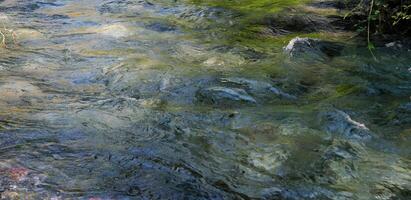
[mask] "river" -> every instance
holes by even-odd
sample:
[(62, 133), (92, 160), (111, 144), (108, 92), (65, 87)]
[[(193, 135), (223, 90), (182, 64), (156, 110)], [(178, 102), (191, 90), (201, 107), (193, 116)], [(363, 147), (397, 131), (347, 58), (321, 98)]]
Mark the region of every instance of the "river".
[[(0, 48), (0, 191), (2, 199), (275, 199), (409, 199), (411, 195), (411, 50), (397, 42), (377, 47), (372, 55), (351, 32), (331, 29), (327, 24), (333, 15), (340, 14), (335, 9), (309, 4), (305, 1), (263, 0), (258, 1), (124, 0), (2, 0), (0, 4), (0, 18), (7, 48)], [(289, 41), (297, 36), (301, 38), (314, 38), (328, 41), (341, 47), (335, 55), (319, 52), (301, 54), (286, 52)], [(314, 15), (310, 20), (316, 27), (301, 25), (297, 28), (287, 23), (299, 17)]]

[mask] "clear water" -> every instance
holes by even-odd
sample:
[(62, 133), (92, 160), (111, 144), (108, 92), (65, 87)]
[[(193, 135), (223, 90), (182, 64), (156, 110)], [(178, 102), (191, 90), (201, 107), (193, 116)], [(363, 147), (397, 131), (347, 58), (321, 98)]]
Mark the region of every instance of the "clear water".
[[(377, 48), (375, 53), (379, 61), (374, 61), (367, 49), (357, 46), (347, 33), (335, 32), (293, 33), (274, 36), (263, 36), (258, 32), (265, 28), (259, 22), (261, 12), (276, 12), (304, 1), (275, 1), (269, 6), (263, 1), (250, 2), (212, 1), (178, 1), (96, 0), (16, 1), (6, 0), (0, 2), (1, 18), (5, 27), (16, 32), (19, 45), (12, 44), (11, 33), (6, 36), (8, 47), (0, 49), (0, 189), (3, 198), (18, 199), (406, 199), (411, 193), (411, 119), (409, 106), (411, 90), (411, 52), (403, 49)], [(321, 62), (312, 62), (309, 57), (298, 61), (290, 60), (282, 50), (289, 40), (298, 35), (343, 42), (347, 46), (341, 56)], [(197, 91), (207, 88), (238, 88), (242, 84), (232, 80), (246, 80), (254, 84), (248, 93), (256, 102), (203, 102)], [(367, 126), (373, 136), (367, 140), (348, 138), (329, 131), (328, 126), (346, 126), (345, 119)], [(280, 98), (265, 90), (260, 90), (268, 84), (296, 98)], [(329, 122), (323, 113), (340, 111), (346, 113), (351, 117)]]

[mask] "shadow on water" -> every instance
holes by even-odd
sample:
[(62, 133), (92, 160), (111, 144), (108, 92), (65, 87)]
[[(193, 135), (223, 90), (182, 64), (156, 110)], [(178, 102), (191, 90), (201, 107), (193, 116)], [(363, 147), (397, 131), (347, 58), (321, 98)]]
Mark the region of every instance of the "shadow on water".
[[(0, 194), (4, 199), (405, 199), (411, 195), (410, 151), (411, 109), (409, 96), (411, 91), (410, 51), (398, 42), (376, 49), (377, 63), (370, 57), (369, 52), (349, 39), (350, 33), (330, 29), (312, 30), (296, 30), (288, 24), (287, 11), (294, 21), (302, 20), (296, 12), (310, 12), (314, 17), (308, 19), (326, 23), (321, 16), (326, 11), (300, 5), (304, 1), (240, 1), (236, 4), (228, 1), (118, 1), (92, 0), (74, 1), (57, 0), (53, 1), (0, 1), (0, 18), (8, 29), (13, 29), (17, 36), (19, 44), (13, 45), (10, 35), (6, 37), (9, 48), (0, 49)], [(271, 14), (248, 14), (257, 11)], [(330, 41), (321, 43), (318, 39)], [(300, 39), (306, 37), (317, 39)]]

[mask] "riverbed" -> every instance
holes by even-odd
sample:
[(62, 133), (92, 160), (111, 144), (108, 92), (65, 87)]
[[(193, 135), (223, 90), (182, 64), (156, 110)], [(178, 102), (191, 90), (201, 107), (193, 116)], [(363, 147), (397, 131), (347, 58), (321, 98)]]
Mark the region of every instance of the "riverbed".
[(333, 27), (333, 22), (345, 13), (327, 4), (305, 1), (233, 1), (101, 0), (5, 0), (0, 2), (0, 15), (7, 46), (0, 49), (0, 192), (3, 199), (276, 199), (410, 199), (411, 192), (411, 51), (405, 39), (378, 46), (371, 53), (356, 33)]

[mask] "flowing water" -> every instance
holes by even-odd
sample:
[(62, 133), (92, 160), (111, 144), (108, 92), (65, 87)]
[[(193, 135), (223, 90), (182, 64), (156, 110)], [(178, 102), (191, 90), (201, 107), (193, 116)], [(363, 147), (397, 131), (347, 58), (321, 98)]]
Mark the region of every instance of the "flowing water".
[[(1, 20), (5, 28), (14, 30), (6, 33), (8, 48), (0, 49), (0, 197), (7, 199), (408, 199), (411, 194), (411, 51), (404, 48), (377, 48), (374, 53), (379, 61), (374, 60), (369, 51), (350, 39), (350, 34), (339, 31), (306, 31), (264, 35), (263, 13), (282, 13), (291, 7), (309, 10), (298, 5), (308, 1), (245, 1), (89, 0), (4, 0), (0, 2)], [(328, 59), (313, 59), (305, 56), (295, 60), (284, 53), (283, 47), (295, 36), (320, 38), (344, 43), (345, 47), (341, 55)], [(10, 39), (13, 32), (17, 35), (18, 46)]]

